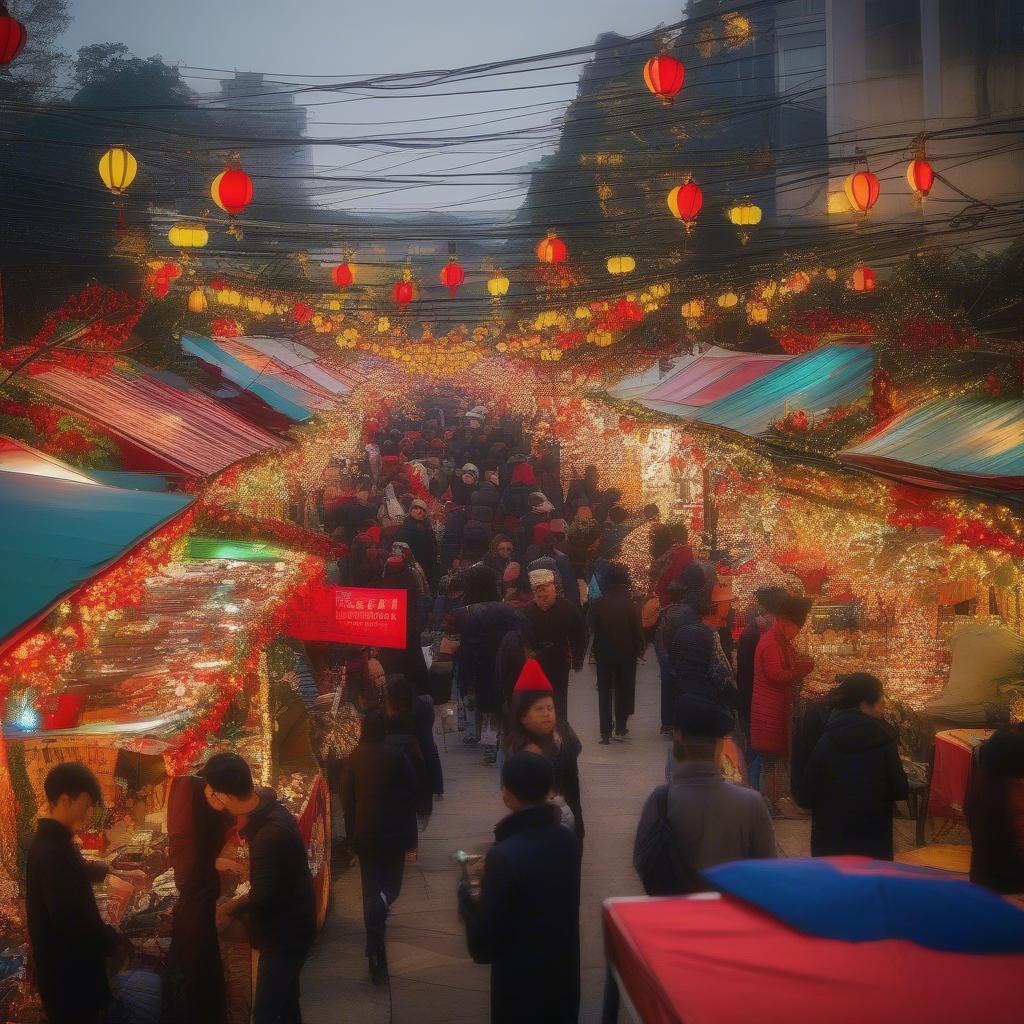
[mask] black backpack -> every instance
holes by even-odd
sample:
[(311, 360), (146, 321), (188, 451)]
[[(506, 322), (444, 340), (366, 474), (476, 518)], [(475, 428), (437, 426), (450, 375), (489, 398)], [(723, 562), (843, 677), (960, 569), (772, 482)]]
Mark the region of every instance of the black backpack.
[(635, 865), (647, 896), (666, 896), (687, 894), (702, 891), (705, 887), (694, 869), (680, 862), (676, 852), (673, 829), (668, 816), (668, 785), (663, 784), (657, 787), (654, 792), (658, 814), (657, 819), (653, 827), (644, 837), (636, 852)]

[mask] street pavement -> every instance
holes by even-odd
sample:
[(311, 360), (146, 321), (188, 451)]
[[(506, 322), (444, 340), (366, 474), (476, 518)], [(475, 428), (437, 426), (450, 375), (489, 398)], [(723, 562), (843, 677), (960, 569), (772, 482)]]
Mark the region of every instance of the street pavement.
[[(303, 974), (303, 1013), (306, 1024), (336, 1024), (340, 1021), (374, 1024), (481, 1024), (489, 1019), (489, 968), (470, 961), (454, 898), (460, 871), (452, 856), (459, 850), (483, 853), (491, 841), (494, 824), (506, 813), (500, 798), (497, 768), (483, 765), (479, 749), (463, 746), (461, 733), (437, 734), (447, 783), (444, 801), (437, 803), (428, 827), (421, 837), (418, 862), (407, 867), (403, 889), (387, 925), (391, 987), (376, 988), (369, 982), (364, 954), (358, 867), (336, 876), (331, 913)], [(583, 864), (581, 916), (583, 1002), (580, 1021), (597, 1022), (605, 978), (600, 911), (605, 897), (642, 894), (631, 864), (633, 837), (643, 801), (654, 786), (663, 781), (667, 743), (659, 734), (657, 665), (651, 656), (638, 672), (637, 713), (631, 721), (628, 742), (599, 746), (596, 682), (592, 665), (572, 677), (570, 685), (570, 720), (583, 745), (580, 767), (586, 836)], [(808, 820), (775, 822), (782, 856), (807, 856), (809, 846)]]

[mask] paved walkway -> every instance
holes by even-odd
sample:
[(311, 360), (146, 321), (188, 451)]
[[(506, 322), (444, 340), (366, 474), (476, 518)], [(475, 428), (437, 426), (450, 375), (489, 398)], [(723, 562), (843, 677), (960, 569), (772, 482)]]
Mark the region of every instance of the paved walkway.
[[(467, 955), (463, 931), (454, 904), (459, 870), (452, 857), (457, 850), (484, 851), (491, 840), (493, 826), (506, 811), (499, 797), (497, 768), (484, 766), (476, 748), (465, 748), (458, 733), (447, 736), (447, 750), (442, 750), (446, 781), (446, 799), (439, 803), (421, 842), (418, 864), (407, 868), (403, 890), (388, 925), (391, 990), (374, 988), (368, 980), (364, 955), (358, 870), (350, 870), (337, 877), (331, 914), (303, 976), (304, 1018), (308, 1024), (336, 1024), (341, 1021), (369, 1024), (480, 1024), (489, 1020), (489, 968), (473, 964)], [(633, 836), (643, 799), (663, 778), (667, 744), (658, 731), (658, 686), (656, 665), (651, 657), (638, 674), (637, 714), (630, 724), (630, 743), (598, 745), (597, 697), (592, 666), (571, 678), (570, 719), (585, 746), (580, 765), (587, 836), (584, 851), (581, 913), (584, 1022), (598, 1021), (604, 974), (600, 908), (607, 896), (639, 894), (641, 889), (631, 866)], [(810, 828), (805, 821), (779, 821), (776, 833), (784, 856), (807, 855)]]

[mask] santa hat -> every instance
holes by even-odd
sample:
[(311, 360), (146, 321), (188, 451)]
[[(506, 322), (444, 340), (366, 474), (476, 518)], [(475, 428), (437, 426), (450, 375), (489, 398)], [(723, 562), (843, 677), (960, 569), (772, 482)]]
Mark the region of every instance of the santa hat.
[(513, 692), (533, 691), (548, 692), (553, 692), (552, 685), (536, 658), (527, 658), (515, 684)]

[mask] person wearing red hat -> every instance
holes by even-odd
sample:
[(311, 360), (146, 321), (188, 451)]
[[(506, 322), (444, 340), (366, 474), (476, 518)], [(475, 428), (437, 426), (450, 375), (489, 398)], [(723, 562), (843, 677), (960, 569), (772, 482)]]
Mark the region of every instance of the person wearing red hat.
[(572, 814), (574, 830), (581, 845), (585, 834), (581, 804), (578, 761), (583, 746), (569, 724), (557, 716), (552, 684), (537, 658), (527, 657), (513, 689), (503, 749), (506, 758), (523, 750), (541, 754), (551, 763), (553, 774), (553, 793), (562, 800)]

